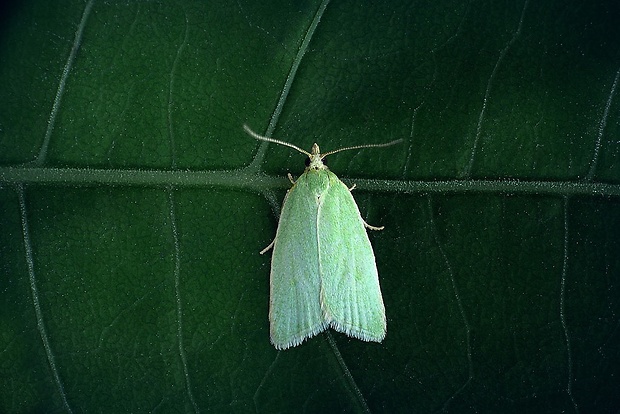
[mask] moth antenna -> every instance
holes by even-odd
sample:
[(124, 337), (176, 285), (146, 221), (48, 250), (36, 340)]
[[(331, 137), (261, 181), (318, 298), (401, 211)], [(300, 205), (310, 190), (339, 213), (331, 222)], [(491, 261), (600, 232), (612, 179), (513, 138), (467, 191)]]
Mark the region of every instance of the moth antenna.
[(262, 136), (258, 134), (251, 130), (248, 126), (244, 124), (243, 127), (246, 132), (253, 137), (258, 140), (275, 143), (292, 148), (310, 157), (312, 154), (294, 145), (287, 142), (268, 137)]
[(364, 148), (369, 148), (373, 147), (376, 148), (385, 147), (397, 144), (404, 141), (402, 140), (404, 139), (399, 139), (387, 143), (379, 144), (367, 144), (355, 146), (346, 147), (331, 151), (327, 152), (328, 153), (321, 154), (321, 158), (323, 158), (329, 155), (339, 152), (347, 150), (359, 149)]

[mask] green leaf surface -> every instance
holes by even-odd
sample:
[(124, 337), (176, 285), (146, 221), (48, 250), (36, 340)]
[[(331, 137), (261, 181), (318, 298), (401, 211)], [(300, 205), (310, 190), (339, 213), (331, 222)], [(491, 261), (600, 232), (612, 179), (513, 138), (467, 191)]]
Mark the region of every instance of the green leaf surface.
[[(620, 146), (620, 9), (616, 1), (327, 1), (288, 2), (222, 1), (138, 2), (61, 0), (56, 2), (26, 1), (3, 7), (0, 24), (0, 412), (286, 412), (611, 413), (620, 410)], [(257, 253), (274, 238), (280, 205), (289, 184), (285, 174), (302, 174), (304, 157), (290, 149), (258, 142), (243, 132), (242, 125), (309, 150), (314, 141), (324, 150), (404, 138), (400, 146), (338, 153), (329, 158), (330, 167), (346, 184), (356, 184), (355, 197), (365, 220), (386, 230), (371, 233), (388, 317), (388, 335), (381, 344), (365, 343), (331, 331), (292, 349), (278, 352), (268, 343), (269, 256)]]

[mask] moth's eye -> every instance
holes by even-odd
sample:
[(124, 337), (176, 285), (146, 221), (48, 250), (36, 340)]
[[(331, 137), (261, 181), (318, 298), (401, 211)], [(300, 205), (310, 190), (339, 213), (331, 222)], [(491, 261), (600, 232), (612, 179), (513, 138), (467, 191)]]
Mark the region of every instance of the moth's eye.
[(310, 158), (306, 158), (305, 161), (305, 165), (307, 168), (310, 164)]
[(327, 162), (327, 158), (325, 157), (326, 158), (322, 158), (322, 161), (324, 165), (325, 165), (329, 164)]

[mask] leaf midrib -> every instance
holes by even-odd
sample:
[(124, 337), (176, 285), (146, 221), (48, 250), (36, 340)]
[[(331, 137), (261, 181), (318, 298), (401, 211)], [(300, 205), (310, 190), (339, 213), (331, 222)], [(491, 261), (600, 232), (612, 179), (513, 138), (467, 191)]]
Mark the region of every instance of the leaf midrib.
[[(167, 187), (217, 187), (251, 189), (259, 192), (267, 189), (288, 188), (291, 184), (285, 176), (270, 176), (245, 169), (212, 171), (123, 169), (66, 168), (22, 167), (0, 167), (0, 185), (29, 184), (51, 184), (77, 187), (103, 185), (126, 186)], [(620, 197), (620, 184), (613, 184), (579, 181), (503, 179), (490, 180), (462, 179), (425, 181), (411, 180), (359, 179), (349, 179), (342, 177), (344, 181), (353, 181), (358, 189), (376, 192), (411, 193), (486, 193), (509, 194), (529, 194), (565, 196), (584, 195), (607, 197)]]

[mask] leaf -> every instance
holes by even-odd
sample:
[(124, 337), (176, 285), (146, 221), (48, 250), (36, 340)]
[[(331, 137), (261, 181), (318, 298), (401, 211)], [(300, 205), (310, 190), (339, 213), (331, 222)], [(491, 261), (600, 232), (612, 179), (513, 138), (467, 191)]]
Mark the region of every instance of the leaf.
[[(24, 2), (5, 7), (0, 38), (0, 269), (0, 412), (358, 412), (617, 412), (619, 379), (620, 176), (619, 11), (614, 2), (338, 2), (99, 2)], [(257, 254), (273, 238), (289, 172), (296, 176), (303, 172), (303, 157), (288, 149), (262, 144), (243, 133), (242, 125), (307, 149), (316, 141), (323, 150), (404, 138), (402, 146), (339, 153), (329, 158), (330, 168), (348, 184), (356, 183), (355, 198), (367, 222), (386, 227), (372, 236), (388, 318), (388, 335), (382, 344), (365, 343), (330, 331), (288, 351), (276, 352), (268, 340), (269, 257)]]

